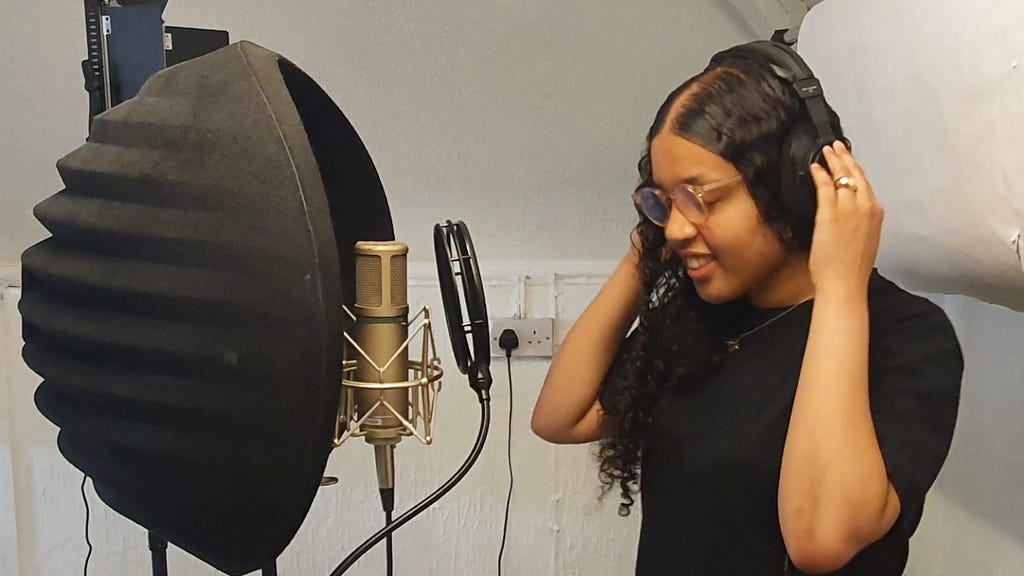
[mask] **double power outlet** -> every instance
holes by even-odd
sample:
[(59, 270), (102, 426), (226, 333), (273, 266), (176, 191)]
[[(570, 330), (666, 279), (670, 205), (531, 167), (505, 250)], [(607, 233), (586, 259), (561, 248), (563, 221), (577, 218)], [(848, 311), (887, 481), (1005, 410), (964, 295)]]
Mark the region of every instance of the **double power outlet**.
[(504, 329), (511, 329), (516, 332), (520, 345), (512, 351), (512, 357), (519, 357), (550, 358), (553, 354), (553, 318), (492, 318), (490, 321), (491, 357), (504, 357), (506, 352), (499, 347), (499, 338)]

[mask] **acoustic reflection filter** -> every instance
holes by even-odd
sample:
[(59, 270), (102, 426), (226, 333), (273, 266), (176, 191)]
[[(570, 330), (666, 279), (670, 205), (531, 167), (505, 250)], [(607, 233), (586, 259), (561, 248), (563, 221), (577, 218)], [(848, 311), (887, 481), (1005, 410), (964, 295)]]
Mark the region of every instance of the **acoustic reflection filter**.
[(115, 510), (227, 574), (247, 574), (277, 557), (291, 540), (309, 509), (331, 448), (343, 362), (342, 304), (353, 304), (353, 245), (356, 240), (393, 240), (391, 216), (376, 170), (357, 134), (331, 99), (300, 69), (278, 55), (244, 41), (157, 73), (136, 97), (95, 118), (89, 142), (57, 162), (66, 188), (38, 205), (34, 214), (53, 235), (23, 253), (24, 359), (44, 380), (35, 394), (38, 410), (60, 427), (58, 446), (65, 458), (92, 478), (99, 497)]

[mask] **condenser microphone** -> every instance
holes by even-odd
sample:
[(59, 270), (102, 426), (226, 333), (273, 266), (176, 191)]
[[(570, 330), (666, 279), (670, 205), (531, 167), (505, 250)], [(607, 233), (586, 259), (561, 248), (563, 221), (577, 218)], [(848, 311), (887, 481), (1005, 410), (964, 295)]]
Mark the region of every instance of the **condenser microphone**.
[[(346, 351), (333, 447), (338, 447), (353, 436), (362, 437), (375, 448), (378, 482), (385, 511), (391, 510), (395, 477), (394, 447), (404, 436), (414, 436), (424, 444), (431, 444), (435, 399), (440, 390), (443, 373), (433, 337), (430, 310), (425, 306), (410, 320), (407, 293), (407, 244), (395, 241), (359, 241), (354, 244), (355, 300), (351, 309), (343, 306), (347, 318), (345, 333)], [(410, 341), (420, 338), (422, 344), (411, 348)]]
[[(390, 535), (444, 496), (470, 471), (483, 449), (490, 423), (489, 329), (480, 273), (469, 232), (464, 222), (448, 222), (434, 226), (434, 246), (443, 303), (455, 359), (460, 371), (467, 375), (481, 405), (481, 421), (476, 441), (470, 454), (457, 471), (440, 487), (392, 522), (389, 514), (387, 525), (360, 545), (331, 572), (331, 576), (340, 576), (364, 554), (383, 539), (388, 538), (388, 555), (390, 568)], [(418, 359), (408, 359), (408, 380), (374, 383), (366, 379), (383, 373), (383, 368), (394, 359), (394, 355), (383, 364), (372, 358), (348, 332), (345, 337), (350, 352), (363, 356), (367, 370), (358, 377), (356, 360), (346, 360), (335, 440), (336, 447), (352, 436), (365, 436), (372, 445), (376, 436), (384, 454), (385, 463), (396, 442), (404, 435), (412, 435), (427, 445), (431, 443), (430, 432), (435, 402), (443, 372), (435, 350), (429, 308), (425, 306), (412, 320), (413, 333), (400, 348), (403, 356), (409, 348), (409, 342), (419, 335), (423, 337)], [(404, 280), (404, 268), (382, 266), (378, 273), (372, 260), (365, 262), (366, 273), (360, 267), (360, 257), (382, 252), (364, 252), (361, 246), (382, 243), (356, 243), (357, 273), (356, 281), (361, 286), (370, 281), (362, 279), (399, 273)], [(408, 411), (413, 417), (411, 423), (377, 395), (362, 392), (388, 389), (408, 389)], [(394, 318), (396, 314), (365, 315), (361, 297), (356, 298), (360, 316), (348, 312), (352, 323), (384, 322), (380, 318)], [(403, 429), (393, 430), (389, 420), (375, 421), (368, 429), (367, 422), (377, 414), (378, 402), (402, 425)], [(380, 285), (380, 306), (397, 283), (374, 279), (374, 285)], [(462, 305), (464, 299), (469, 321), (463, 322)], [(375, 337), (363, 335), (363, 342), (369, 347)], [(380, 489), (383, 503), (386, 491), (393, 495), (393, 490)], [(405, 304), (403, 293), (395, 302)], [(377, 357), (382, 358), (387, 354), (382, 348)], [(405, 249), (391, 254), (406, 254)], [(373, 407), (364, 406), (373, 401)]]
[[(434, 346), (429, 308), (425, 307), (411, 320), (414, 326), (411, 335), (407, 291), (407, 244), (395, 241), (359, 241), (354, 244), (355, 301), (351, 310), (345, 307), (348, 323), (344, 336), (347, 344), (334, 445), (339, 447), (348, 437), (361, 436), (374, 447), (378, 486), (387, 527), (392, 526), (395, 477), (394, 448), (404, 436), (412, 435), (425, 444), (430, 444), (434, 401), (440, 389), (443, 372)], [(422, 338), (418, 359), (410, 359), (410, 341), (418, 337)], [(391, 530), (386, 533), (388, 574), (391, 573), (392, 551)]]
[(409, 333), (407, 286), (407, 244), (395, 241), (360, 241), (355, 244), (356, 297), (353, 311), (354, 322), (349, 331), (360, 349), (351, 354), (355, 360), (355, 380), (379, 385), (383, 388), (363, 387), (354, 392), (354, 411), (363, 417), (362, 430), (366, 442), (374, 446), (378, 483), (380, 490), (393, 490), (395, 480), (394, 447), (407, 433), (405, 423), (410, 420), (409, 388), (382, 387), (406, 381), (409, 367), (407, 341)]

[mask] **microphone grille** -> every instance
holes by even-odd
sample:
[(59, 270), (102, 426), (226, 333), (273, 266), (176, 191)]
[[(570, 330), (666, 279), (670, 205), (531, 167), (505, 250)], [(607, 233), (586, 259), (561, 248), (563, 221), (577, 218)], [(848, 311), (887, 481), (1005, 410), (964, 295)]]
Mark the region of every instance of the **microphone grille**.
[(356, 276), (356, 308), (369, 315), (384, 317), (407, 313), (408, 306), (407, 295), (407, 261), (408, 245), (397, 241), (360, 241), (355, 244)]
[(403, 254), (391, 256), (390, 262), (391, 282), (391, 303), (395, 306), (404, 306), (408, 304), (407, 299), (407, 256)]
[(383, 295), (380, 289), (382, 278), (382, 258), (376, 254), (356, 254), (356, 301), (359, 306), (379, 307), (383, 304), (382, 299)]

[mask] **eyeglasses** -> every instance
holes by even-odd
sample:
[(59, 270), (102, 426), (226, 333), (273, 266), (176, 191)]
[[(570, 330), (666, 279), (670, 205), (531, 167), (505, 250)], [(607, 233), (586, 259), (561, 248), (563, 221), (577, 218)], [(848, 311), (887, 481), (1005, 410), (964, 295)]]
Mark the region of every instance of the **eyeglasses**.
[(708, 191), (718, 188), (742, 179), (742, 175), (737, 175), (726, 179), (704, 185), (697, 185), (681, 184), (668, 193), (654, 187), (642, 187), (635, 191), (632, 198), (639, 212), (658, 226), (666, 227), (669, 217), (673, 204), (678, 211), (692, 223), (699, 224), (706, 222), (708, 217), (704, 196)]

